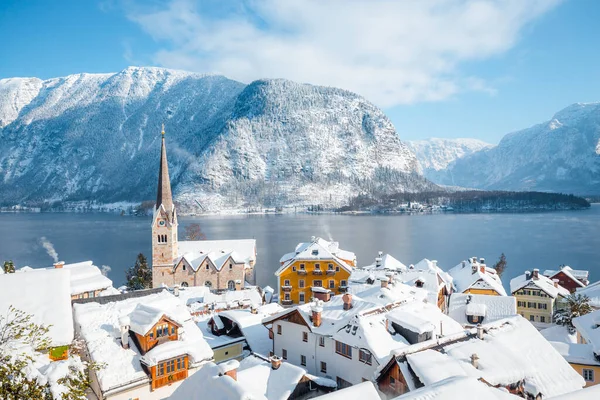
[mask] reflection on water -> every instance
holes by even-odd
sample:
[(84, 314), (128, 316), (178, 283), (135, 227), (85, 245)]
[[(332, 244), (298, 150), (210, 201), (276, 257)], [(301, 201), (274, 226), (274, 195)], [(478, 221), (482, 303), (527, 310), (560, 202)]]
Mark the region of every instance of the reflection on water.
[[(256, 272), (258, 285), (275, 285), (274, 271), (279, 267), (278, 260), (282, 254), (292, 251), (298, 242), (308, 240), (314, 235), (339, 240), (341, 248), (356, 252), (359, 265), (371, 264), (378, 251), (389, 253), (407, 265), (423, 258), (436, 259), (443, 269), (448, 269), (470, 256), (484, 257), (492, 265), (503, 251), (508, 259), (508, 269), (503, 280), (507, 289), (510, 279), (527, 269), (538, 268), (543, 271), (564, 264), (577, 268), (591, 270), (591, 280), (600, 279), (600, 205), (593, 205), (590, 210), (580, 211), (530, 214), (474, 214), (456, 215), (450, 214), (399, 216), (293, 215), (180, 217), (180, 237), (183, 237), (183, 226), (193, 221), (199, 223), (209, 239), (256, 238), (258, 252)], [(150, 217), (123, 217), (112, 214), (22, 214), (0, 213), (0, 261), (13, 259), (18, 267), (29, 265), (33, 267), (52, 265), (52, 260), (40, 243), (40, 237), (46, 237), (54, 246), (60, 259), (69, 262), (93, 260), (97, 266), (110, 265), (109, 277), (118, 285), (124, 283), (125, 269), (134, 262), (137, 253), (142, 252), (150, 258)]]

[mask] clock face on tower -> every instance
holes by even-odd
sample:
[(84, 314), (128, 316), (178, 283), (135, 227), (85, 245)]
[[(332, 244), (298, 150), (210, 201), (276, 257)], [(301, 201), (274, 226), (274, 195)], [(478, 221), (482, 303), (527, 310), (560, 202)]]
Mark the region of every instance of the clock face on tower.
[(165, 220), (159, 220), (158, 222), (159, 226), (164, 226), (165, 224)]

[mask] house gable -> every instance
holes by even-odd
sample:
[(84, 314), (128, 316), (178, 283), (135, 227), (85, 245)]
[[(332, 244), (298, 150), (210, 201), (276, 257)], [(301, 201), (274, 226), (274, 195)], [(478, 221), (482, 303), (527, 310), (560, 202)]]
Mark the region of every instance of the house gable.
[(170, 341), (178, 340), (178, 329), (181, 328), (181, 325), (169, 318), (163, 315), (144, 335), (134, 332), (134, 337), (142, 355), (149, 351), (156, 346), (165, 342)]

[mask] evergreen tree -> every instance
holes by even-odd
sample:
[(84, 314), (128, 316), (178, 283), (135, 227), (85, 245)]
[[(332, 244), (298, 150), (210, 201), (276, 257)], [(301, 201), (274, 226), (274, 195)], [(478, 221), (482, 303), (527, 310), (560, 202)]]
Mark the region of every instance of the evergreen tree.
[(571, 294), (567, 299), (567, 304), (565, 308), (557, 310), (554, 315), (554, 320), (557, 324), (567, 326), (570, 330), (574, 330), (572, 319), (592, 312), (593, 310), (589, 303), (590, 299), (586, 295), (576, 294)]
[(498, 262), (495, 263), (494, 268), (498, 276), (501, 277), (507, 267), (507, 263), (506, 258), (504, 253), (502, 253), (498, 261)]
[(135, 264), (127, 270), (126, 274), (127, 284), (128, 289), (133, 290), (138, 290), (152, 288), (152, 271), (148, 266), (146, 257), (141, 253), (139, 253), (136, 260)]
[(7, 273), (13, 273), (15, 272), (15, 268), (14, 264), (12, 260), (7, 260), (9, 261), (4, 261), (3, 268), (4, 272)]

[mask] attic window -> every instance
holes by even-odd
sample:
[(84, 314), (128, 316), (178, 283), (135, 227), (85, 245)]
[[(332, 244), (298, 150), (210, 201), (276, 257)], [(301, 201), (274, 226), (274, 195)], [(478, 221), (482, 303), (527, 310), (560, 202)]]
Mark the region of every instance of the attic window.
[(313, 256), (317, 256), (319, 253), (318, 254), (318, 249), (314, 249), (313, 251), (312, 249), (312, 254)]
[(233, 266), (232, 265), (230, 262), (229, 267), (230, 271), (231, 270)]
[(334, 268), (333, 264), (329, 263), (331, 264), (328, 264), (328, 268), (329, 270), (333, 270), (333, 266)]
[(186, 265), (184, 264), (182, 268), (183, 271), (187, 270), (186, 269)]
[(208, 263), (206, 266), (206, 270), (209, 270), (209, 266)]
[(421, 280), (417, 280), (415, 283), (416, 287), (421, 288), (424, 286), (424, 282)]

